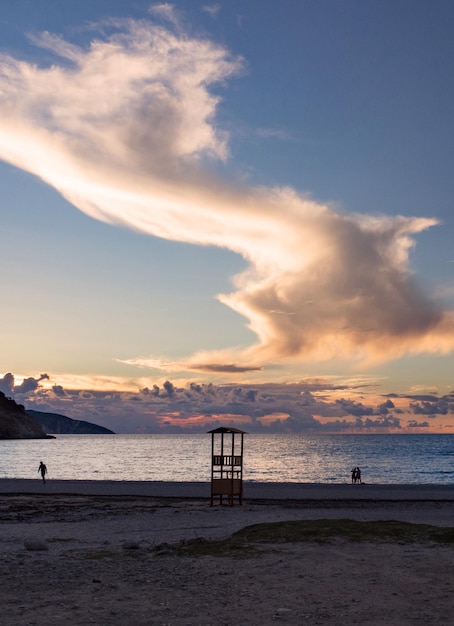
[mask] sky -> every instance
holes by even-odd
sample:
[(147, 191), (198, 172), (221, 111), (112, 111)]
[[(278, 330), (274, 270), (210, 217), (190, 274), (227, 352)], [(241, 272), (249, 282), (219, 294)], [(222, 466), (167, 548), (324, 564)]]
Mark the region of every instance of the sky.
[(448, 0), (284, 0), (177, 1), (172, 3), (110, 0), (4, 0), (0, 5), (0, 197), (2, 280), (0, 390), (28, 408), (89, 420), (121, 432), (203, 432), (219, 424), (236, 426), (252, 432), (453, 432), (454, 420), (454, 217), (453, 213), (454, 5)]

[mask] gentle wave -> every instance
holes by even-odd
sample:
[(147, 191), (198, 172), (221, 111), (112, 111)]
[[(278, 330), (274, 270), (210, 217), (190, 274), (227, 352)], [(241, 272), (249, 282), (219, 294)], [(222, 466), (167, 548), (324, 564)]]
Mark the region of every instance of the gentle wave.
[[(454, 484), (454, 435), (257, 435), (244, 436), (244, 479), (248, 481), (265, 482), (338, 483), (349, 482), (352, 467), (360, 466), (364, 482), (387, 484)], [(48, 467), (49, 479), (78, 480), (151, 481), (209, 481), (211, 469), (211, 435), (59, 435), (53, 440), (32, 440), (0, 441), (0, 476), (6, 478), (38, 478), (37, 465), (42, 459)]]

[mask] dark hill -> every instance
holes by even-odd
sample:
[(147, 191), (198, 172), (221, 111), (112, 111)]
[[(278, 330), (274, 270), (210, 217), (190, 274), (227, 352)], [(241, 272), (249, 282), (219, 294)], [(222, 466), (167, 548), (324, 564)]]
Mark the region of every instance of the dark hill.
[(101, 426), (85, 421), (72, 419), (63, 415), (52, 413), (42, 412), (34, 410), (27, 410), (26, 413), (40, 423), (45, 433), (60, 434), (114, 434), (113, 431)]
[(23, 406), (18, 404), (13, 400), (6, 397), (4, 393), (0, 392), (0, 439), (37, 439), (50, 438), (44, 431), (40, 423), (31, 416), (26, 413)]

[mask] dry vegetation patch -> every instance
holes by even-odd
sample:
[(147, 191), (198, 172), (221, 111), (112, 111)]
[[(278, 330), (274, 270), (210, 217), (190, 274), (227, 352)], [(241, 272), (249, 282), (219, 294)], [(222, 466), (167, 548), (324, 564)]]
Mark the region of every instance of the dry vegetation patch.
[(252, 556), (265, 545), (295, 542), (311, 542), (324, 543), (340, 540), (348, 542), (379, 542), (409, 544), (413, 543), (430, 544), (454, 544), (454, 527), (440, 527), (422, 524), (415, 524), (398, 521), (358, 521), (347, 519), (336, 520), (326, 519), (318, 520), (305, 520), (264, 523), (248, 526), (237, 532), (227, 539), (219, 541), (199, 541), (190, 545), (178, 546), (177, 553), (184, 556), (200, 556), (204, 555), (245, 557)]

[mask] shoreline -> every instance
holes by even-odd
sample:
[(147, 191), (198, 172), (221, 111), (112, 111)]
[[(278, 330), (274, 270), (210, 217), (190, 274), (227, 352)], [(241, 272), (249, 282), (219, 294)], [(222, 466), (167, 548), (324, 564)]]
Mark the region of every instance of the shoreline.
[[(349, 483), (335, 485), (320, 483), (269, 483), (244, 481), (244, 501), (263, 500), (277, 501), (282, 500), (300, 500), (397, 501), (454, 501), (454, 485), (424, 484), (367, 484), (353, 485)], [(210, 498), (210, 482), (122, 481), (56, 480), (48, 479), (44, 485), (40, 479), (16, 479), (2, 478), (0, 482), (0, 494), (62, 494), (104, 496), (137, 496), (167, 498)]]

